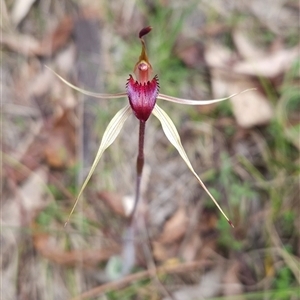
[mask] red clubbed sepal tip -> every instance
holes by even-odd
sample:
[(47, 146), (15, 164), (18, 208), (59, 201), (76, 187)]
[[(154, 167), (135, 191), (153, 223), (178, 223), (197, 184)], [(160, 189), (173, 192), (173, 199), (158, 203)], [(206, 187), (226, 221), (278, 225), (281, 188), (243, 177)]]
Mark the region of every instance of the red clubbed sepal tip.
[(228, 222), (233, 229), (234, 227), (234, 226), (231, 220), (228, 220)]
[(141, 38), (145, 35), (149, 33), (152, 29), (152, 28), (153, 27), (149, 26), (144, 28), (139, 32), (139, 38)]

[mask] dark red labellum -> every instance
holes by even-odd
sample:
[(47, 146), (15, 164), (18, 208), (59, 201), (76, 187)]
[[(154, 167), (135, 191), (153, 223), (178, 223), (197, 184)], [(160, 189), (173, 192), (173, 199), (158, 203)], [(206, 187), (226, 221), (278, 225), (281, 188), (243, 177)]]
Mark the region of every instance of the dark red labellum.
[(131, 74), (127, 82), (126, 89), (130, 104), (135, 115), (139, 120), (143, 121), (147, 121), (155, 105), (157, 96), (158, 96), (159, 90), (158, 77), (156, 76), (150, 81), (144, 83), (140, 83), (132, 78)]

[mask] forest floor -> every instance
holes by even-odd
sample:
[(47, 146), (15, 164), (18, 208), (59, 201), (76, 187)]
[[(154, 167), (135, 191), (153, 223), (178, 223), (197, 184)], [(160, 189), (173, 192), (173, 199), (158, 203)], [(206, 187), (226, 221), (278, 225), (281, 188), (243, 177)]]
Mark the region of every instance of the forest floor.
[[(288, 0), (244, 1), (200, 1), (158, 0), (154, 1), (26, 0), (1, 0), (1, 190), (1, 300), (125, 299), (176, 300), (224, 299), (229, 300), (300, 300), (300, 181), (300, 92), (299, 1)], [(142, 198), (138, 211), (141, 227), (129, 244), (124, 241), (135, 191), (136, 159), (138, 148), (138, 123), (134, 115), (130, 116), (116, 140), (103, 156), (66, 226), (66, 221), (95, 156), (105, 129), (114, 115), (127, 103), (129, 99), (99, 99), (79, 93), (60, 80), (48, 67), (76, 86), (97, 93), (124, 93), (126, 83), (139, 57), (141, 49), (138, 32), (148, 24), (154, 28), (145, 38), (151, 64), (159, 79), (160, 92), (176, 97), (199, 100), (220, 98), (252, 88), (256, 89), (220, 103), (202, 106), (189, 106), (158, 100), (158, 104), (166, 111), (177, 127), (182, 143), (195, 170), (236, 227), (230, 227), (166, 137), (157, 119), (151, 116), (146, 124), (145, 159), (141, 190)], [(130, 270), (122, 275), (127, 266)]]

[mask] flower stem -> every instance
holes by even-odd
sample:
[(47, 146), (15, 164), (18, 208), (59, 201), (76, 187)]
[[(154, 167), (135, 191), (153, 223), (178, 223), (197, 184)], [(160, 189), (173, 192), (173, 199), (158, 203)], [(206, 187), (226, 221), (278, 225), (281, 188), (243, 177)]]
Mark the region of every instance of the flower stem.
[(140, 189), (142, 174), (144, 163), (144, 148), (145, 130), (145, 126), (146, 122), (141, 120), (140, 119), (139, 130), (138, 153), (136, 165), (137, 176), (136, 177), (136, 183), (135, 200), (133, 210), (131, 215), (130, 222), (134, 221), (133, 220), (136, 209), (139, 202), (140, 196)]

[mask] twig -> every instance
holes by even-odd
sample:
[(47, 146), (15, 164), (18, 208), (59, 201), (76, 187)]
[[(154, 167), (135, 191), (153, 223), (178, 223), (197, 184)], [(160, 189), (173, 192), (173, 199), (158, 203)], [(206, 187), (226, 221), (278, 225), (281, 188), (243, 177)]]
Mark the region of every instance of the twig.
[(145, 220), (146, 219), (145, 214), (143, 214), (136, 220), (141, 222), (138, 224), (138, 228), (141, 228), (144, 236), (144, 240), (148, 242), (144, 243), (143, 244), (143, 248), (145, 257), (147, 264), (148, 270), (152, 272), (151, 276), (154, 280), (154, 281), (164, 294), (170, 299), (174, 300), (174, 299), (170, 293), (160, 280), (158, 275), (158, 271), (151, 250), (151, 243), (148, 230), (146, 225)]
[(164, 274), (173, 274), (186, 272), (190, 272), (197, 269), (204, 267), (210, 266), (213, 262), (206, 260), (199, 260), (201, 261), (188, 262), (173, 266), (165, 266), (159, 267), (155, 269), (150, 269), (129, 275), (121, 279), (101, 285), (90, 290), (70, 300), (80, 300), (98, 296), (113, 290), (119, 290), (125, 287), (132, 282), (138, 281), (152, 277), (156, 275), (157, 276)]

